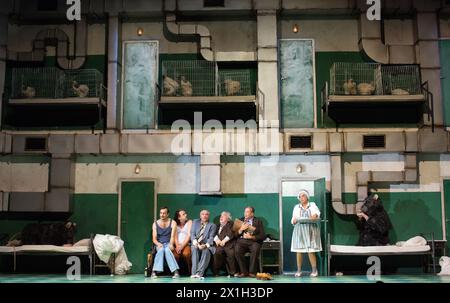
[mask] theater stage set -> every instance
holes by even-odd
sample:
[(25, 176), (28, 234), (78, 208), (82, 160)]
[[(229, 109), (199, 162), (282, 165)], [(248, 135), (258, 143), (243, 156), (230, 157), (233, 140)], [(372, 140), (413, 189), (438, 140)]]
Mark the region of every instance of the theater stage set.
[[(371, 256), (381, 257), (381, 281), (391, 283), (449, 283), (450, 277), (436, 275), (442, 270), (439, 261), (449, 253), (450, 181), (450, 6), (447, 1), (404, 0), (382, 1), (380, 20), (373, 20), (372, 7), (364, 1), (242, 0), (93, 0), (80, 2), (80, 20), (68, 20), (66, 0), (1, 0), (0, 19), (0, 283), (292, 283), (374, 283)], [(248, 278), (213, 277), (209, 271), (204, 280), (163, 277), (153, 280), (143, 276), (151, 246), (151, 227), (163, 206), (169, 207), (171, 219), (177, 209), (185, 209), (190, 219), (199, 218), (200, 211), (206, 208), (217, 225), (221, 211), (229, 211), (234, 219), (242, 217), (246, 206), (253, 206), (270, 240), (263, 243), (260, 271), (274, 274), (270, 282)], [(291, 218), (299, 190), (306, 190), (321, 212), (318, 223), (323, 250), (317, 254), (319, 277), (296, 277), (296, 255), (290, 251), (293, 229)], [(371, 191), (377, 194), (391, 221), (388, 246), (365, 248), (356, 245), (359, 237), (357, 214)], [(69, 221), (77, 223), (73, 241), (86, 244), (69, 248), (42, 246), (6, 246), (31, 223), (64, 223)], [(110, 274), (93, 252), (92, 237), (106, 234), (119, 236), (131, 265), (127, 275)], [(69, 280), (66, 275), (68, 257), (74, 255), (81, 259), (81, 280)], [(425, 240), (419, 247), (395, 245), (419, 236)], [(305, 255), (304, 272), (312, 270)]]

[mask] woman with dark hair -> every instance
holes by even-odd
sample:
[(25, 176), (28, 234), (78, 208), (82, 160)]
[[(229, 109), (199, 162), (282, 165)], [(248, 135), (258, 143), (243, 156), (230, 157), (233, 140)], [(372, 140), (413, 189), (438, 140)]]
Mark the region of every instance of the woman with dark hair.
[(175, 212), (174, 219), (177, 225), (175, 240), (175, 244), (174, 255), (178, 263), (181, 257), (186, 264), (188, 268), (188, 272), (191, 273), (192, 262), (191, 249), (189, 244), (190, 242), (190, 235), (192, 224), (192, 220), (189, 220), (186, 211), (182, 209), (180, 209)]

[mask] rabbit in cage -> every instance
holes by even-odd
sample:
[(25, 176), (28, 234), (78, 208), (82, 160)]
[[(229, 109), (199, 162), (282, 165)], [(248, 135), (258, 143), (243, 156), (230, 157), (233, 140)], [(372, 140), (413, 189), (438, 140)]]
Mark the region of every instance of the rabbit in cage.
[(410, 93), (406, 90), (399, 88), (395, 89), (394, 88), (391, 92), (392, 95), (409, 95)]
[(164, 95), (167, 96), (175, 96), (178, 90), (180, 85), (179, 84), (177, 81), (171, 78), (166, 75), (163, 75), (163, 83)]
[(75, 95), (82, 98), (88, 96), (89, 92), (89, 88), (88, 86), (84, 84), (80, 84), (76, 81), (73, 81), (72, 84), (72, 88)]
[(193, 92), (192, 88), (192, 84), (183, 76), (181, 76), (180, 79), (180, 81), (182, 93), (183, 96), (192, 96)]
[(350, 79), (344, 83), (343, 86), (345, 95), (355, 95), (357, 94), (356, 83), (353, 79)]
[(34, 87), (28, 86), (22, 86), (22, 95), (27, 98), (34, 98), (36, 95), (36, 91)]
[(225, 80), (224, 80), (226, 95), (230, 96), (235, 95), (240, 92), (241, 86), (241, 85), (239, 81), (231, 80), (232, 79), (227, 79)]
[(375, 91), (375, 87), (373, 82), (369, 83), (362, 83), (358, 84), (357, 89), (359, 94), (362, 95), (372, 95)]

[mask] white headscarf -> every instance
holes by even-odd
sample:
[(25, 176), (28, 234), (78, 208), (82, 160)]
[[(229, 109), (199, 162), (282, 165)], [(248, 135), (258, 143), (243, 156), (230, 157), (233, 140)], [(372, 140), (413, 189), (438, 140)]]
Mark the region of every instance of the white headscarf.
[(304, 189), (302, 189), (298, 194), (297, 198), (300, 199), (301, 195), (305, 195), (306, 196), (308, 201), (309, 201), (310, 196), (308, 191)]

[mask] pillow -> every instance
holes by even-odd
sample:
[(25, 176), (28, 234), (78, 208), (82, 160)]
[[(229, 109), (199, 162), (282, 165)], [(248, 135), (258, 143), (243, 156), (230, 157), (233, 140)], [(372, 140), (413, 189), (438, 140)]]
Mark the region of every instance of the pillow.
[(80, 240), (73, 245), (74, 246), (89, 246), (90, 243), (90, 239), (88, 238), (86, 239), (84, 239)]

